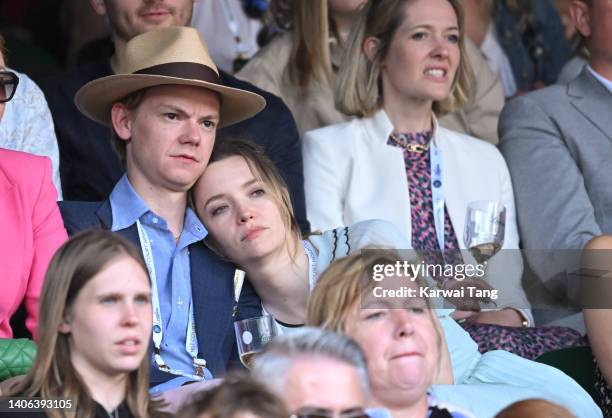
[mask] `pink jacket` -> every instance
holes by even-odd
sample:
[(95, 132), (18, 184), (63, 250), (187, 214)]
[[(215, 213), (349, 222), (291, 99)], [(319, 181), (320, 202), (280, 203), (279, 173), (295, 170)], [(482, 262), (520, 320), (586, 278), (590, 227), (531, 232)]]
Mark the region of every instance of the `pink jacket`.
[(51, 258), (67, 237), (57, 203), (57, 192), (51, 180), (51, 163), (48, 158), (0, 148), (0, 338), (12, 338), (9, 320), (24, 300), (28, 315), (25, 325), (36, 339), (38, 322), (38, 304), (44, 277)]

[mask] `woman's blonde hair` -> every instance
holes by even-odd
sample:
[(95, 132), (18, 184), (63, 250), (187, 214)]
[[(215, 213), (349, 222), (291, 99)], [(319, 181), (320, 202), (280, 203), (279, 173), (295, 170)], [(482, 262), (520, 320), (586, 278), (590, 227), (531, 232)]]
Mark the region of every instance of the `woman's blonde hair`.
[[(113, 261), (123, 257), (133, 258), (146, 272), (146, 268), (138, 250), (129, 242), (117, 234), (106, 231), (88, 231), (76, 235), (61, 246), (53, 258), (46, 273), (39, 306), (40, 311), (38, 349), (32, 368), (27, 375), (10, 389), (9, 395), (31, 397), (72, 399), (76, 406), (73, 410), (51, 410), (47, 413), (50, 418), (76, 417), (81, 418), (93, 418), (95, 413), (94, 402), (88, 389), (78, 372), (72, 365), (69, 341), (69, 334), (59, 333), (59, 327), (79, 293), (90, 280)], [(129, 373), (126, 391), (126, 400), (128, 408), (135, 417), (146, 418), (156, 413), (157, 404), (149, 400), (149, 366), (148, 355), (146, 354), (139, 368)]]
[[(406, 7), (414, 0), (370, 0), (363, 9), (349, 37), (348, 46), (342, 65), (337, 77), (335, 87), (335, 95), (336, 107), (345, 114), (361, 117), (367, 117), (371, 116), (382, 107), (383, 96), (381, 79), (382, 63), (388, 54), (391, 43), (407, 12)], [(473, 73), (467, 57), (465, 46), (465, 29), (463, 8), (458, 0), (448, 0), (456, 13), (459, 29), (459, 37), (460, 61), (448, 98), (443, 101), (433, 103), (433, 110), (438, 117), (457, 109), (467, 102), (473, 79)], [(363, 51), (364, 41), (373, 36), (379, 40), (379, 46), (373, 59), (369, 60)]]
[[(273, 163), (264, 153), (260, 146), (248, 140), (237, 138), (222, 138), (215, 143), (208, 165), (234, 156), (238, 156), (244, 159), (253, 175), (262, 185), (267, 194), (274, 200), (280, 212), (282, 220), (287, 232), (286, 244), (297, 243), (302, 237), (298, 222), (295, 217), (289, 193), (286, 184)], [(209, 233), (206, 239), (207, 245), (220, 256), (227, 258), (223, 253), (219, 244)], [(190, 192), (190, 202), (192, 207), (197, 207), (197, 203)]]
[(306, 1), (284, 0), (273, 0), (270, 5), (271, 12), (277, 24), (283, 29), (290, 30), (292, 39), (292, 46), (288, 68), (288, 75), (290, 80), (301, 88), (307, 89), (313, 81), (332, 83), (332, 77), (331, 55), (329, 46), (330, 24), (327, 0), (310, 0)]
[[(347, 319), (358, 310), (365, 295), (372, 294), (372, 290), (377, 286), (380, 286), (380, 282), (373, 280), (371, 276), (375, 266), (397, 265), (398, 260), (403, 260), (401, 253), (391, 250), (370, 249), (372, 250), (363, 250), (333, 262), (321, 275), (309, 299), (307, 313), (307, 325), (316, 326), (338, 332), (346, 332)], [(429, 314), (433, 315), (429, 300), (425, 299)], [(422, 280), (417, 278), (416, 283), (419, 287), (423, 286)], [(442, 337), (438, 328), (435, 326), (439, 339)], [(411, 263), (417, 263), (414, 259)]]

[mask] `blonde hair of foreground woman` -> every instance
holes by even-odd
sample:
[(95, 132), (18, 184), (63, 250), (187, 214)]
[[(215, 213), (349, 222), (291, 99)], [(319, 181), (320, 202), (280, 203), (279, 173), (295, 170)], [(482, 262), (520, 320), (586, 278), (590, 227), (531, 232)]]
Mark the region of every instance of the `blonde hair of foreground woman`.
[[(361, 307), (363, 298), (372, 292), (381, 283), (369, 279), (369, 274), (373, 269), (374, 265), (386, 264), (393, 265), (402, 258), (399, 253), (390, 250), (378, 251), (367, 250), (358, 252), (333, 262), (322, 274), (309, 299), (307, 314), (307, 325), (320, 327), (345, 334), (347, 327), (347, 322)], [(437, 316), (435, 310), (430, 307), (429, 300), (425, 299), (427, 309), (437, 336), (437, 348), (439, 353), (438, 370), (433, 379), (433, 384), (453, 384), (453, 378), (448, 347)], [(420, 279), (416, 281), (417, 286), (423, 286)]]

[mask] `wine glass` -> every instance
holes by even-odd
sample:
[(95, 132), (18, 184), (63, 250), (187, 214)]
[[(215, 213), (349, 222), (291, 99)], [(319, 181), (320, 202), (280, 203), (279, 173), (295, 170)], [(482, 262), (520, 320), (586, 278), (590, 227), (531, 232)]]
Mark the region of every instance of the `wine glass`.
[(489, 260), (503, 247), (505, 227), (506, 209), (502, 204), (496, 202), (482, 201), (475, 201), (468, 204), (465, 229), (464, 232), (464, 243), (478, 263), (483, 265), (485, 272)]
[(256, 354), (261, 351), (264, 345), (277, 335), (277, 329), (274, 320), (271, 316), (266, 315), (264, 316), (250, 318), (234, 322), (234, 326), (237, 342), (240, 360), (245, 367), (250, 368)]

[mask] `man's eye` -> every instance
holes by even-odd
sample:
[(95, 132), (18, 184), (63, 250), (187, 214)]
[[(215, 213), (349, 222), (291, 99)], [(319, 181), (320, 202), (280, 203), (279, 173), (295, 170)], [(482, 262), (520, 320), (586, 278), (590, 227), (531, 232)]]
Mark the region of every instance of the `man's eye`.
[(211, 129), (216, 127), (216, 122), (215, 122), (211, 120), (206, 120), (202, 122), (202, 125), (204, 128)]
[(175, 113), (169, 112), (164, 114), (165, 117), (170, 120), (176, 120), (178, 117), (179, 116)]

